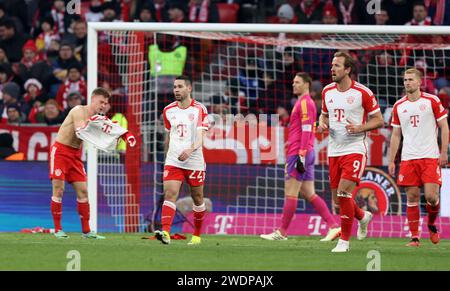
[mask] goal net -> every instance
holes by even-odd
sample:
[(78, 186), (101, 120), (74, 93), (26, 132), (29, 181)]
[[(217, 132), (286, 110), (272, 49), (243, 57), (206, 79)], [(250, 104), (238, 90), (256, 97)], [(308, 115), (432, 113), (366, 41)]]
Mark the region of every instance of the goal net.
[[(122, 143), (114, 154), (105, 154), (89, 149), (88, 166), (90, 199), (94, 209), (93, 222), (99, 231), (135, 232), (148, 230), (158, 226), (162, 193), (162, 177), (164, 158), (162, 109), (174, 100), (172, 91), (174, 78), (182, 74), (190, 76), (193, 81), (193, 97), (207, 107), (212, 125), (204, 141), (204, 153), (207, 164), (205, 191), (209, 213), (204, 225), (204, 232), (219, 234), (258, 234), (272, 231), (279, 226), (284, 200), (284, 167), (288, 117), (295, 101), (292, 91), (292, 80), (297, 72), (308, 72), (313, 80), (311, 93), (320, 113), (321, 89), (331, 82), (331, 63), (334, 52), (341, 50), (347, 51), (357, 60), (358, 68), (353, 77), (373, 91), (378, 99), (387, 126), (368, 134), (369, 150), (368, 168), (354, 194), (358, 204), (376, 215), (368, 236), (400, 237), (409, 235), (406, 220), (406, 197), (404, 192), (387, 173), (388, 149), (391, 129), (388, 125), (393, 105), (403, 94), (402, 72), (408, 67), (416, 67), (424, 72), (423, 91), (437, 95), (448, 109), (450, 55), (449, 32), (439, 27), (429, 28), (385, 27), (383, 35), (370, 26), (350, 26), (342, 27), (314, 26), (232, 25), (232, 30), (219, 25), (196, 25), (116, 23), (89, 23), (89, 91), (98, 86), (109, 88), (113, 93), (109, 115), (127, 124), (129, 130), (138, 137), (138, 147), (128, 148)], [(290, 229), (290, 234), (319, 235), (326, 233), (325, 223), (306, 200), (299, 199), (298, 210)], [(326, 155), (328, 136), (316, 134), (316, 156), (315, 179), (316, 192), (332, 207)], [(177, 203), (178, 214), (174, 231), (189, 231), (192, 207), (188, 189), (183, 188)], [(443, 217), (437, 220), (444, 232), (450, 232), (449, 217)]]

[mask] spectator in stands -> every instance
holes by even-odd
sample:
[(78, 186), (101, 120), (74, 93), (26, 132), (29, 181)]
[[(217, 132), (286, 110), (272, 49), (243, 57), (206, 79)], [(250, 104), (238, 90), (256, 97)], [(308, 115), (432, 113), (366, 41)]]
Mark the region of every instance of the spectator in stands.
[(61, 112), (60, 107), (59, 107), (57, 102), (53, 99), (49, 99), (45, 104), (44, 109), (44, 120), (47, 125), (56, 125), (61, 124), (64, 120), (65, 116), (63, 112)]
[(44, 103), (45, 103), (47, 98), (43, 92), (43, 88), (41, 83), (38, 79), (32, 78), (31, 78), (27, 80), (26, 81), (24, 85), (25, 93), (23, 97), (23, 100), (28, 103), (29, 102), (34, 102), (35, 100), (39, 100)]
[(334, 5), (337, 9), (339, 22), (341, 24), (365, 24), (368, 17), (365, 7), (364, 2), (359, 0), (334, 0)]
[(17, 32), (14, 22), (10, 19), (5, 19), (0, 25), (0, 44), (4, 49), (6, 53), (8, 59), (11, 63), (20, 61), (22, 57), (22, 50), (19, 48), (22, 48), (26, 40), (25, 36), (21, 33)]
[(3, 47), (0, 47), (0, 65), (4, 63), (9, 63), (9, 61), (6, 54), (5, 49), (4, 51)]
[(30, 20), (30, 18), (28, 14), (28, 9), (27, 0), (2, 0), (2, 4), (4, 5), (4, 10), (6, 15), (11, 18), (17, 19), (17, 23), (20, 23), (20, 27), (17, 27), (17, 30), (21, 32), (26, 31), (26, 32), (30, 30), (31, 25)]
[(32, 70), (33, 66), (34, 66), (41, 61), (38, 54), (37, 53), (37, 49), (34, 41), (32, 40), (28, 40), (24, 45), (22, 48), (23, 56), (17, 68), (16, 75), (19, 76), (21, 83), (19, 84), (23, 84), (25, 80), (32, 77)]
[(167, 22), (171, 19), (169, 19), (169, 14), (168, 9), (169, 11), (169, 5), (168, 1), (162, 0), (153, 0), (153, 6), (155, 10), (155, 17), (156, 21), (161, 22)]
[(425, 3), (427, 10), (428, 14), (433, 21), (434, 26), (435, 25), (450, 25), (450, 2), (446, 0), (426, 0)]
[(98, 22), (102, 20), (103, 19), (102, 0), (91, 0), (90, 3), (88, 12), (85, 13), (85, 18), (86, 22)]
[(190, 22), (201, 23), (207, 23), (205, 22), (214, 23), (218, 23), (220, 22), (218, 9), (215, 3), (211, 3), (211, 0), (190, 0), (189, 5), (189, 18)]
[(41, 21), (41, 25), (40, 25), (42, 32), (37, 36), (36, 41), (35, 41), (38, 52), (45, 55), (45, 54), (50, 47), (51, 45), (51, 41), (54, 40), (59, 40), (60, 38), (59, 34), (55, 32), (54, 25), (54, 21), (52, 17), (46, 17)]
[(74, 34), (68, 34), (64, 37), (63, 41), (71, 44), (74, 48), (74, 54), (75, 58), (85, 66), (86, 66), (87, 62), (87, 23), (81, 19), (74, 22)]
[(84, 104), (83, 103), (83, 96), (78, 92), (74, 91), (74, 92), (69, 93), (67, 97), (67, 107), (64, 112), (64, 116), (65, 114), (67, 116), (70, 111), (76, 106)]
[(173, 3), (175, 4), (171, 4), (168, 10), (168, 13), (170, 22), (174, 22), (178, 23), (185, 22), (189, 22), (189, 20), (186, 16), (185, 7), (184, 5), (177, 3)]
[(5, 84), (14, 80), (14, 76), (13, 72), (11, 68), (11, 64), (7, 63), (5, 63), (0, 65), (0, 89), (2, 89), (4, 85)]
[(380, 10), (375, 12), (374, 17), (375, 21), (375, 25), (388, 25), (390, 20), (389, 14), (387, 9), (382, 7), (381, 8)]
[(0, 160), (24, 160), (25, 158), (24, 154), (15, 150), (13, 146), (14, 139), (10, 133), (0, 133)]
[(83, 101), (87, 93), (87, 86), (85, 81), (81, 73), (81, 68), (82, 68), (80, 64), (73, 64), (68, 67), (68, 77), (66, 81), (60, 86), (56, 96), (56, 100), (60, 107), (66, 110), (68, 106), (67, 99), (69, 93), (74, 92), (79, 92), (83, 97)]
[(72, 44), (68, 43), (62, 43), (59, 50), (58, 54), (58, 58), (52, 63), (53, 74), (56, 79), (56, 83), (64, 82), (67, 76), (68, 71), (67, 71), (70, 66), (77, 65), (81, 65), (74, 56)]
[(7, 82), (9, 83), (4, 84), (1, 92), (2, 100), (0, 100), (0, 111), (2, 122), (6, 122), (8, 117), (7, 114), (7, 107), (12, 104), (18, 103), (20, 96), (20, 88), (16, 83), (12, 82)]
[(138, 13), (137, 12), (138, 16), (136, 19), (136, 21), (143, 22), (155, 22), (156, 20), (154, 17), (154, 15), (155, 11), (153, 10), (152, 9), (150, 5), (144, 5)]
[(411, 19), (412, 15), (412, 2), (414, 1), (408, 0), (385, 0), (383, 3), (385, 6), (391, 19), (390, 24), (395, 25), (403, 25)]
[(320, 2), (320, 0), (302, 0), (300, 4), (296, 6), (295, 7), (295, 15), (296, 13), (298, 23), (303, 24), (315, 24), (320, 23), (321, 19), (322, 19), (323, 3)]
[(324, 7), (323, 10), (322, 20), (322, 24), (326, 24), (333, 25), (338, 24), (337, 12), (335, 7), (334, 6), (331, 2), (327, 2)]
[(295, 15), (294, 10), (291, 5), (286, 3), (286, 4), (281, 5), (278, 9), (277, 14), (277, 22), (281, 24), (292, 24), (297, 23), (297, 18)]
[(102, 22), (121, 22), (120, 17), (120, 8), (116, 2), (114, 1), (110, 1), (108, 2), (104, 2), (102, 6), (103, 15)]
[(424, 3), (422, 2), (415, 2), (413, 6), (413, 19), (406, 23), (405, 25), (426, 25), (424, 26), (432, 25), (432, 21), (430, 17), (428, 17), (427, 13), (428, 13)]
[(69, 29), (71, 22), (74, 17), (73, 14), (68, 14), (66, 11), (66, 5), (64, 0), (55, 0), (52, 7), (50, 12), (50, 16), (52, 17), (55, 24), (55, 28), (57, 33), (62, 37), (66, 32), (71, 32)]
[(18, 125), (25, 122), (26, 118), (26, 117), (21, 111), (20, 105), (18, 103), (14, 103), (7, 106), (7, 123), (13, 125)]

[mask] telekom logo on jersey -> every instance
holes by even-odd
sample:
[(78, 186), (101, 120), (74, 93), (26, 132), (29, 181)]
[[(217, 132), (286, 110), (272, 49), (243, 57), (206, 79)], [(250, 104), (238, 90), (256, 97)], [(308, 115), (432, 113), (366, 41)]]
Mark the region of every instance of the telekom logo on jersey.
[(335, 117), (336, 117), (338, 122), (339, 122), (345, 117), (344, 115), (344, 111), (345, 113), (344, 109), (334, 109)]
[(413, 115), (411, 116), (410, 117), (410, 122), (412, 125), (412, 127), (417, 127), (417, 126), (419, 122), (419, 115)]

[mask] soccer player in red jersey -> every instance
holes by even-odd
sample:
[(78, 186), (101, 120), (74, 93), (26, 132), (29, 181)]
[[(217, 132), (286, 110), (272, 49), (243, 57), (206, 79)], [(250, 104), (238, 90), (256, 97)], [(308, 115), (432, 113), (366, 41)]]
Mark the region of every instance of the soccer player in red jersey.
[(173, 90), (176, 100), (164, 108), (163, 112), (163, 116), (166, 133), (165, 145), (168, 149), (165, 161), (163, 178), (164, 198), (161, 217), (162, 226), (162, 230), (155, 231), (155, 237), (164, 244), (170, 244), (170, 230), (176, 211), (176, 201), (182, 184), (185, 179), (190, 187), (191, 195), (194, 203), (193, 207), (194, 217), (194, 232), (190, 242), (188, 244), (193, 245), (200, 244), (201, 240), (200, 236), (202, 224), (206, 209), (203, 194), (206, 166), (203, 154), (203, 138), (205, 133), (209, 126), (207, 109), (204, 105), (192, 98), (192, 87), (190, 79), (185, 76), (175, 78)]
[(314, 102), (309, 93), (309, 89), (312, 81), (309, 75), (305, 73), (297, 73), (292, 84), (294, 94), (299, 97), (291, 113), (289, 124), (289, 130), (287, 146), (287, 152), (285, 190), (285, 200), (283, 210), (281, 226), (276, 230), (269, 234), (262, 234), (260, 237), (267, 240), (287, 240), (287, 229), (296, 211), (299, 192), (304, 199), (312, 204), (315, 209), (328, 224), (329, 230), (327, 234), (321, 241), (331, 241), (340, 236), (340, 227), (335, 221), (323, 199), (315, 193), (314, 178), (314, 164), (315, 160), (314, 143), (315, 136), (314, 134), (317, 110)]
[[(395, 103), (393, 108), (391, 125), (393, 126), (390, 147), (389, 173), (393, 176), (395, 175), (395, 159), (399, 146), (401, 137), (403, 134), (403, 143), (401, 153), (401, 160), (397, 184), (406, 187), (407, 199), (407, 217), (412, 239), (406, 246), (418, 247), (420, 236), (419, 230), (420, 212), (419, 205), (420, 187), (424, 186), (425, 197), (427, 202), (426, 207), (428, 214), (428, 228), (431, 242), (436, 244), (440, 241), (439, 233), (434, 223), (440, 210), (439, 195), (439, 190), (442, 183), (441, 174), (441, 167), (448, 164), (448, 151), (449, 130), (447, 120), (447, 111), (442, 105), (437, 96), (420, 91), (422, 79), (422, 73), (418, 70), (413, 68), (405, 71), (404, 76), (404, 84), (406, 95)], [(441, 148), (439, 152), (438, 139), (438, 126), (441, 130)]]
[(355, 60), (345, 52), (336, 52), (332, 61), (331, 73), (334, 82), (324, 87), (322, 94), (322, 110), (319, 119), (318, 131), (322, 133), (325, 129), (329, 129), (329, 137), (328, 152), (330, 185), (334, 201), (340, 210), (341, 224), (341, 237), (332, 252), (349, 252), (349, 242), (354, 218), (359, 219), (358, 233), (357, 238), (362, 241), (367, 235), (367, 228), (372, 216), (370, 212), (364, 211), (357, 206), (352, 196), (352, 192), (360, 180), (366, 165), (367, 153), (366, 132), (384, 126), (383, 118), (377, 101), (372, 91), (363, 85), (351, 79), (351, 75), (355, 68)]
[[(105, 238), (97, 234), (90, 229), (89, 221), (90, 217), (90, 207), (88, 197), (86, 178), (86, 174), (83, 163), (81, 159), (82, 149), (82, 140), (78, 138), (76, 132), (84, 127), (91, 118), (97, 117), (104, 112), (110, 96), (109, 92), (102, 88), (96, 88), (92, 93), (91, 103), (88, 105), (80, 105), (73, 108), (69, 113), (60, 127), (55, 142), (50, 148), (49, 171), (49, 176), (52, 182), (53, 192), (51, 202), (51, 212), (53, 217), (55, 229), (55, 236), (58, 238), (68, 238), (68, 236), (62, 229), (61, 223), (62, 211), (62, 200), (65, 181), (71, 184), (75, 190), (77, 195), (77, 209), (81, 219), (83, 238), (100, 239)], [(134, 136), (128, 133), (124, 137), (132, 147), (135, 142)]]

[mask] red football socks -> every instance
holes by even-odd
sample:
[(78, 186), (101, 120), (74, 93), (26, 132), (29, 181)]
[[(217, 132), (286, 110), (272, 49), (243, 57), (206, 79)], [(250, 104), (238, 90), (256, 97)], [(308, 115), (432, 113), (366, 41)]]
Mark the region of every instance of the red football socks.
[(201, 232), (202, 225), (203, 221), (206, 211), (205, 203), (202, 204), (198, 206), (194, 205), (193, 206), (194, 226), (194, 231), (193, 235), (196, 236), (200, 236)]
[(165, 200), (163, 204), (161, 216), (162, 229), (170, 233), (171, 226), (176, 212), (176, 207), (175, 203), (171, 202), (172, 201)]
[(62, 201), (54, 201), (59, 199), (52, 197), (51, 202), (51, 211), (54, 223), (55, 231), (55, 233), (62, 229), (61, 223), (62, 211)]
[(409, 227), (411, 234), (411, 238), (419, 238), (419, 232), (418, 227), (419, 229), (420, 215), (420, 211), (419, 207), (417, 203), (407, 203), (407, 216)]
[(83, 233), (88, 233), (91, 231), (90, 228), (89, 224), (90, 214), (90, 207), (89, 202), (81, 202), (77, 200), (77, 209), (81, 220), (82, 230)]

